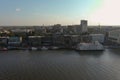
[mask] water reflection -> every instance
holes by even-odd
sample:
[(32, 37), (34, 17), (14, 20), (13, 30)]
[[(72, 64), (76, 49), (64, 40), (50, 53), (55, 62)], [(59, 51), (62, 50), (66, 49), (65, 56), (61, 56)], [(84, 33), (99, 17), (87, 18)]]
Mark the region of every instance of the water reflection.
[(109, 49), (109, 53), (112, 53), (110, 54), (114, 53), (116, 55), (120, 56), (120, 49)]
[(120, 50), (110, 50), (108, 49), (102, 52), (94, 51), (87, 52), (85, 51), (82, 52), (78, 52), (73, 50), (65, 50), (43, 51), (16, 51), (0, 52), (0, 80), (120, 80), (120, 59), (119, 52)]
[(103, 51), (76, 51), (78, 52), (80, 56), (88, 56), (99, 57), (105, 52)]

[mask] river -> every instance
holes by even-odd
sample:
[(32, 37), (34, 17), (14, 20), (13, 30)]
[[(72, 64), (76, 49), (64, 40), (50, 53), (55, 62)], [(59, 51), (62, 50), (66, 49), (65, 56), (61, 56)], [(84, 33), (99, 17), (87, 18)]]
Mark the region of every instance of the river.
[(120, 80), (120, 50), (118, 49), (106, 49), (106, 50), (102, 52), (96, 51), (79, 52), (72, 50), (63, 50), (45, 51), (24, 51), (20, 50), (12, 51), (1, 51), (0, 54), (0, 80)]

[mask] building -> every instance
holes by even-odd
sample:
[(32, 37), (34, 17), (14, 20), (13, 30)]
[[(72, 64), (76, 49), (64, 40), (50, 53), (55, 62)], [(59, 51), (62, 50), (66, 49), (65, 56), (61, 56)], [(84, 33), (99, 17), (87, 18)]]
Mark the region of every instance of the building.
[(88, 33), (88, 25), (87, 20), (81, 20), (81, 24), (79, 25), (72, 25), (74, 26), (74, 30), (77, 35)]
[(30, 47), (40, 47), (41, 46), (41, 42), (42, 36), (29, 36), (28, 38), (28, 42)]
[(22, 46), (22, 37), (9, 37), (8, 40), (8, 49), (20, 49)]
[(112, 30), (114, 31), (110, 31), (108, 34), (108, 40), (109, 40), (116, 43), (120, 44), (120, 30)]
[(52, 36), (48, 35), (44, 36), (42, 36), (41, 39), (41, 45), (44, 46), (52, 46), (53, 44)]
[(57, 24), (53, 26), (52, 29), (53, 33), (55, 34), (59, 34), (63, 33), (63, 26), (62, 28), (61, 24)]
[(87, 33), (88, 31), (87, 27), (88, 25), (87, 20), (81, 20), (81, 33)]
[(91, 42), (91, 39), (89, 35), (81, 35), (80, 38), (80, 42), (87, 43)]
[(80, 36), (78, 35), (64, 35), (64, 39), (63, 37), (64, 43), (64, 47), (67, 48), (71, 49), (77, 45), (79, 42), (80, 44)]
[(0, 37), (0, 47), (7, 47), (8, 41), (8, 37)]
[(56, 47), (63, 48), (64, 46), (64, 36), (59, 34), (53, 34), (52, 38), (53, 40), (52, 39), (53, 43), (53, 46), (58, 46)]
[(75, 35), (80, 35), (81, 33), (81, 25), (73, 25), (74, 29)]
[(76, 28), (76, 26), (74, 25), (70, 25), (72, 26), (67, 26), (67, 31), (68, 29), (67, 34), (70, 35), (75, 35), (77, 31)]
[(99, 41), (97, 42), (104, 43), (105, 39), (105, 35), (103, 34), (92, 34), (88, 35), (90, 36), (92, 42)]
[(34, 27), (34, 35), (37, 36), (44, 36), (42, 35), (46, 34), (46, 27), (44, 26), (39, 26), (41, 27), (35, 26)]

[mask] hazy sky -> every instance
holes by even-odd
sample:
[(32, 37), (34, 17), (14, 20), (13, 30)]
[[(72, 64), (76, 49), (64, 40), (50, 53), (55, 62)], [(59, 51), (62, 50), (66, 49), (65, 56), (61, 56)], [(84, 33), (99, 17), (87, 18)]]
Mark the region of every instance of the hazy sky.
[(89, 25), (99, 25), (97, 24), (106, 25), (120, 25), (120, 0), (0, 0), (0, 25), (41, 25), (58, 24), (56, 23), (64, 25), (71, 24), (79, 24), (81, 19), (86, 19), (89, 21)]

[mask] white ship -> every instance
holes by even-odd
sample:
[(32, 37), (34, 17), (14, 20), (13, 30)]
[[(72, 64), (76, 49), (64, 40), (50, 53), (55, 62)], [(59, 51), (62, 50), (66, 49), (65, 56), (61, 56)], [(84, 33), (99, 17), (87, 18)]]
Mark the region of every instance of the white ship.
[(79, 43), (76, 48), (76, 50), (83, 51), (90, 51), (88, 50), (92, 51), (90, 50), (97, 51), (103, 51), (104, 50), (104, 46), (97, 41), (89, 43)]
[(39, 50), (35, 47), (31, 47), (31, 50), (35, 51), (33, 50)]
[(53, 46), (52, 45), (51, 50), (58, 50), (59, 48), (60, 47)]
[(43, 50), (48, 50), (48, 48), (44, 46), (40, 49)]

